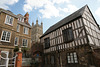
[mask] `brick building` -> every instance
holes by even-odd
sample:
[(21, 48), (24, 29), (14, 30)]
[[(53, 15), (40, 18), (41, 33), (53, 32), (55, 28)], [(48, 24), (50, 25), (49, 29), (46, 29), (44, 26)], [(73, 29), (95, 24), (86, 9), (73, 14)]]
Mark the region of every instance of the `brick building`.
[(29, 14), (27, 12), (25, 16), (23, 16), (20, 14), (16, 15), (11, 12), (12, 11), (2, 9), (1, 7), (0, 9), (0, 50), (3, 51), (7, 51), (10, 53), (8, 54), (12, 56), (9, 57), (13, 56), (14, 51), (13, 53), (13, 51), (16, 45), (17, 46), (22, 47), (26, 47), (30, 48), (31, 46), (31, 26), (29, 25), (28, 18)]
[[(41, 37), (40, 40), (41, 38), (41, 43), (43, 44), (44, 54), (45, 58), (44, 59), (45, 63), (44, 61), (44, 67), (74, 67), (72, 66), (77, 67), (88, 67), (90, 66), (100, 67), (100, 66), (96, 66), (98, 65), (95, 63), (94, 55), (95, 56), (99, 55), (100, 57), (100, 50), (97, 52), (93, 52), (97, 49), (99, 49), (100, 45), (100, 30), (99, 26), (96, 21), (91, 12), (88, 6), (86, 4), (85, 6), (68, 16), (63, 19), (54, 25), (49, 28)], [(99, 63), (100, 65), (100, 61), (96, 61)]]

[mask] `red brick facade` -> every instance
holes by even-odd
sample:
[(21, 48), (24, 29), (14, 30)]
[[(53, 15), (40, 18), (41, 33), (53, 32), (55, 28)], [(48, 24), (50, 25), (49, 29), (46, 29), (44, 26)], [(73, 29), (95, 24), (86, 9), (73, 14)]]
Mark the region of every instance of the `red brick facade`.
[(19, 52), (17, 53), (18, 57), (16, 59), (16, 67), (21, 67), (22, 65), (22, 52)]

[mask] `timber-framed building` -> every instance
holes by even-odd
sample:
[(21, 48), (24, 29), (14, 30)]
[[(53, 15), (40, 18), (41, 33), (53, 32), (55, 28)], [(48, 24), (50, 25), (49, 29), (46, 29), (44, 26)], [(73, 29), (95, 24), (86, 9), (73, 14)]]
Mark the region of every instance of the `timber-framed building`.
[[(96, 65), (96, 58), (94, 62), (94, 60), (96, 53), (93, 53), (95, 49), (99, 49), (100, 45), (100, 30), (99, 26), (96, 21), (91, 12), (88, 6), (86, 4), (85, 6), (73, 13), (67, 17), (63, 19), (54, 25), (49, 28), (41, 37), (40, 40), (41, 38), (41, 43), (43, 44), (44, 48), (44, 57), (45, 55), (44, 62), (44, 67), (74, 67), (72, 66), (77, 67), (87, 67), (91, 66), (100, 67)], [(99, 50), (98, 52), (100, 52)]]

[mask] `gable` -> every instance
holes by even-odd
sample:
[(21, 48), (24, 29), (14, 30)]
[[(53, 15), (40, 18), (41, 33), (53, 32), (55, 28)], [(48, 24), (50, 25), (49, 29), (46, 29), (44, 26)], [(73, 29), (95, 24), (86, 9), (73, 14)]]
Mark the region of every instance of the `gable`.
[[(88, 20), (97, 27), (98, 27), (98, 25), (93, 15), (88, 6), (86, 6), (84, 11), (82, 17)], [(87, 24), (88, 24), (88, 23), (87, 22)]]

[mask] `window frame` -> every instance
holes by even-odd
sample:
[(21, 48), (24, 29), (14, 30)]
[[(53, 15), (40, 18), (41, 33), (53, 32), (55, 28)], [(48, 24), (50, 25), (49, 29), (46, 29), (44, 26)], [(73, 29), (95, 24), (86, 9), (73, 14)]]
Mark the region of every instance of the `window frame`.
[[(66, 55), (67, 61), (66, 59), (67, 63), (67, 64), (78, 64), (79, 62), (78, 58), (78, 54), (75, 52), (68, 52)], [(68, 56), (69, 56), (69, 60), (68, 61)], [(73, 54), (76, 53), (76, 55)], [(73, 63), (72, 61), (73, 58)], [(72, 54), (72, 55), (71, 56), (71, 54)], [(75, 58), (75, 56), (76, 56), (76, 57)], [(76, 60), (75, 61), (75, 59), (76, 59)], [(69, 62), (70, 60), (70, 63)], [(76, 61), (77, 61), (77, 62), (76, 63)], [(68, 55), (68, 54), (69, 54), (69, 55)]]
[[(44, 39), (44, 43), (45, 49), (51, 48), (50, 47), (50, 38), (48, 37)], [(47, 41), (48, 41), (48, 42), (47, 43)], [(47, 46), (46, 47), (46, 45), (47, 45)]]
[(23, 17), (19, 17), (18, 20), (22, 22), (24, 22), (24, 18)]
[(17, 24), (18, 28), (17, 27), (17, 32), (20, 32), (20, 26), (21, 25)]
[[(2, 33), (1, 37), (1, 41), (8, 42), (10, 42), (11, 34), (11, 32), (3, 30)], [(6, 40), (2, 40), (3, 36), (2, 38), (4, 31), (6, 32), (5, 39)], [(6, 41), (8, 33), (9, 32), (10, 33), (9, 40), (10, 41)]]
[(19, 37), (14, 37), (17, 38), (18, 38), (17, 40), (17, 44), (15, 45), (15, 39), (14, 42), (14, 46), (19, 46), (18, 45), (18, 41), (19, 43)]
[[(66, 42), (69, 43), (69, 42), (72, 42), (74, 40), (74, 33), (73, 33), (73, 30), (72, 27), (69, 27), (69, 28), (62, 30), (62, 34), (63, 34), (63, 42), (67, 43)], [(69, 33), (71, 33), (71, 37)], [(69, 38), (68, 36), (70, 36)], [(65, 39), (65, 37), (67, 38)], [(68, 31), (71, 31), (71, 32)], [(66, 32), (66, 35), (65, 35)], [(71, 38), (72, 37), (72, 38)]]
[[(28, 27), (23, 27), (23, 33), (28, 35), (29, 33), (29, 28)], [(27, 32), (24, 32), (24, 28), (25, 28), (25, 31), (27, 28)]]
[[(14, 18), (10, 16), (8, 15), (6, 15), (5, 20), (5, 24), (12, 26), (13, 26), (13, 24)], [(11, 22), (7, 22), (7, 16), (9, 16), (11, 20), (11, 17), (12, 19), (12, 24), (9, 23)]]
[(27, 42), (26, 46), (23, 46), (23, 42), (24, 38), (23, 40), (22, 38), (22, 47), (28, 47), (28, 40), (29, 39), (24, 39), (26, 40), (27, 40)]

